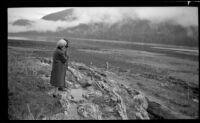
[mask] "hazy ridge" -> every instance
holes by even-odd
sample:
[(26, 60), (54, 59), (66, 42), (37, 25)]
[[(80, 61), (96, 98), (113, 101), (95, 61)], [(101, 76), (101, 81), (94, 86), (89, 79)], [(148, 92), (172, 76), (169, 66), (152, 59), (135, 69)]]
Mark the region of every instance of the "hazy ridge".
[[(14, 36), (22, 36), (22, 37), (26, 35), (45, 36), (58, 36), (65, 37), (86, 38), (102, 39), (111, 40), (115, 40), (146, 43), (172, 44), (175, 45), (194, 46), (198, 46), (198, 27), (196, 26), (182, 27), (184, 26), (179, 25), (172, 21), (167, 21), (159, 23), (152, 23), (151, 21), (143, 19), (137, 18), (133, 19), (129, 17), (124, 17), (123, 19), (118, 22), (111, 24), (104, 22), (99, 22), (81, 23), (76, 26), (64, 29), (61, 29), (54, 32), (54, 31), (39, 32), (35, 31), (31, 31), (15, 33), (9, 33), (9, 35)], [(41, 18), (41, 20), (56, 22), (61, 21), (70, 22), (74, 22), (78, 21), (76, 17), (74, 15), (74, 10), (72, 9), (62, 11), (58, 12), (47, 15)], [(34, 22), (27, 20), (21, 19), (13, 23), (13, 24), (18, 25), (25, 25), (29, 26)]]

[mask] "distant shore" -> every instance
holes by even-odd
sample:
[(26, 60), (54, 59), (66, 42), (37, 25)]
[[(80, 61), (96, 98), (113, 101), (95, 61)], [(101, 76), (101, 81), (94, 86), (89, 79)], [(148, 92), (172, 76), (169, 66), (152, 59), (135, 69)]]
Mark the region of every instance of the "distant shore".
[[(155, 48), (167, 50), (174, 50), (179, 51), (190, 52), (199, 53), (198, 47), (194, 47), (182, 46), (173, 45), (163, 44), (147, 43), (135, 42), (124, 41), (108, 40), (93, 39), (81, 38), (77, 38), (69, 37), (66, 39), (71, 39), (71, 40), (75, 39), (76, 40), (91, 41), (100, 42), (115, 43), (126, 44), (143, 45), (154, 46), (151, 48)], [(32, 40), (39, 41), (54, 42), (56, 38), (57, 39), (62, 38), (64, 37), (44, 37), (40, 36), (36, 37), (24, 37), (12, 36), (8, 36), (8, 39), (21, 40)]]

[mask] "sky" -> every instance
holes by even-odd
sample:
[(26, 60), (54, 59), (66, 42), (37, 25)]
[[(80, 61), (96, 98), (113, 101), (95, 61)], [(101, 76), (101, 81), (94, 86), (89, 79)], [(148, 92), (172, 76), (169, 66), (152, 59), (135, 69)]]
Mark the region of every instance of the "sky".
[[(196, 7), (69, 7), (57, 7), (52, 8), (46, 7), (40, 8), (42, 7), (32, 8), (34, 7), (30, 7), (28, 8), (8, 8), (7, 12), (8, 14), (8, 32), (13, 32), (36, 31), (42, 32), (49, 31), (58, 31), (58, 30), (76, 26), (80, 24), (80, 23), (84, 23), (86, 24), (92, 22), (105, 22), (109, 24), (113, 24), (117, 22), (122, 21), (124, 18), (129, 17), (133, 19), (145, 19), (149, 20), (154, 23), (159, 23), (165, 21), (172, 21), (185, 27), (190, 26), (197, 26), (198, 24), (198, 8)], [(71, 9), (69, 8), (73, 8), (74, 12), (73, 16), (77, 17), (77, 20), (73, 21), (74, 22), (60, 21), (49, 21), (41, 19), (44, 16), (48, 14), (60, 11), (67, 9)], [(12, 25), (12, 23), (19, 19), (27, 19), (33, 21), (32, 25), (26, 26)]]
[(30, 7), (28, 8), (8, 8), (7, 13), (8, 11), (8, 22), (12, 22), (18, 19), (24, 19), (35, 20), (39, 19), (44, 16), (51, 13), (61, 11), (69, 8), (65, 7), (59, 7), (55, 8), (57, 7), (52, 8), (46, 7), (41, 7), (33, 8), (35, 7)]

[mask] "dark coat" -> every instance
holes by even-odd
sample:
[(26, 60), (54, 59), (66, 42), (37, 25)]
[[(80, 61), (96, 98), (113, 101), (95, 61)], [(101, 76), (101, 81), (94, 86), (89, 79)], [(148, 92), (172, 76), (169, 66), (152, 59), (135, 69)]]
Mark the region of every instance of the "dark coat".
[(57, 48), (54, 52), (53, 57), (53, 61), (51, 75), (50, 82), (52, 86), (59, 87), (64, 87), (65, 85), (65, 81), (66, 69), (67, 69), (66, 65), (68, 61), (68, 57), (66, 52), (62, 50)]

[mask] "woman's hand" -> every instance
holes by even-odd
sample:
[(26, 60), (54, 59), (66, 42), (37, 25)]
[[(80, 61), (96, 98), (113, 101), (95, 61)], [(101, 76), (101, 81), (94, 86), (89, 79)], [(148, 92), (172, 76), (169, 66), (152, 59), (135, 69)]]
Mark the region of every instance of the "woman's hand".
[(61, 50), (65, 52), (66, 50), (65, 46), (64, 48), (63, 46)]

